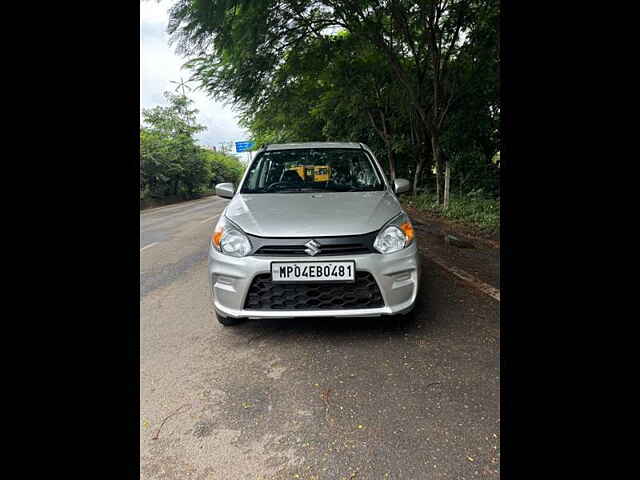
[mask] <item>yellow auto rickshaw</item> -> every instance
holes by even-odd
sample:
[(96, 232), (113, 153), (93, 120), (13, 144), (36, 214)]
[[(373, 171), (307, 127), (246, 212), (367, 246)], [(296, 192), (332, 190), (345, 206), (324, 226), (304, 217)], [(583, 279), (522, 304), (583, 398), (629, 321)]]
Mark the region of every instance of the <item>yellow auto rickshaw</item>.
[(288, 169), (296, 172), (304, 182), (327, 182), (330, 178), (330, 174), (331, 168), (328, 166), (317, 166), (314, 165), (310, 166), (293, 166)]

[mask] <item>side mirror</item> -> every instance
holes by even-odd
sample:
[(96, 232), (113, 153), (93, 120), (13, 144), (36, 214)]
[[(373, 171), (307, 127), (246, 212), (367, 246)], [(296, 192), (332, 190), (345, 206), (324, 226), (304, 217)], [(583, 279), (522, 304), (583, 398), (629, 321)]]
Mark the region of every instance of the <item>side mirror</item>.
[(233, 198), (235, 191), (235, 187), (233, 183), (222, 183), (216, 185), (215, 190), (217, 196), (224, 198)]
[(409, 191), (410, 187), (410, 183), (408, 180), (400, 178), (396, 178), (394, 182), (394, 189), (395, 193), (399, 195), (400, 194)]

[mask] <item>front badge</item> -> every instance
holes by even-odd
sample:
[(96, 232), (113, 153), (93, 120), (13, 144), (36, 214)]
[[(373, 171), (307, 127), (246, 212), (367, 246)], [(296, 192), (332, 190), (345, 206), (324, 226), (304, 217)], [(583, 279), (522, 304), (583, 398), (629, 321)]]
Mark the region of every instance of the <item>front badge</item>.
[(311, 240), (304, 245), (308, 248), (304, 250), (308, 255), (313, 256), (314, 256), (320, 252), (320, 244), (314, 240)]

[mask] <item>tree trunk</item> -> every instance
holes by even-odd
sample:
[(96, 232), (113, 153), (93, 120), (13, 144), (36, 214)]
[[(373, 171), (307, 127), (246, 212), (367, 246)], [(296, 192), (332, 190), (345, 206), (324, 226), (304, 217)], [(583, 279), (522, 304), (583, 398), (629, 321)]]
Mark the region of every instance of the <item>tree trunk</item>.
[(396, 174), (395, 163), (392, 150), (390, 143), (391, 142), (386, 142), (388, 158), (391, 183), (393, 185), (396, 178)]
[(436, 204), (439, 205), (441, 204), (441, 171), (439, 163), (435, 163), (436, 175)]
[(422, 185), (424, 193), (427, 194), (429, 193), (428, 182), (428, 178), (427, 176), (427, 181), (425, 181), (425, 173), (426, 171), (428, 175), (429, 173), (429, 165), (427, 164), (422, 170), (420, 178), (420, 182)]
[(424, 161), (424, 157), (420, 156), (417, 163), (416, 168), (416, 169), (413, 181), (413, 193), (414, 197), (417, 196), (418, 192), (417, 193), (419, 178), (420, 180)]
[(439, 138), (436, 133), (432, 133), (431, 138), (431, 143), (432, 149), (433, 159), (436, 169), (436, 182), (437, 204), (440, 205), (443, 203), (442, 178), (442, 163), (441, 159), (440, 150)]
[[(430, 137), (426, 137), (420, 142), (420, 147), (424, 157), (425, 158), (422, 171), (423, 183), (424, 188), (426, 194), (428, 191), (428, 187), (430, 184), (432, 176), (433, 164), (433, 158), (431, 149), (429, 147)], [(426, 180), (424, 178), (426, 174)]]
[(378, 128), (378, 127), (370, 110), (367, 113), (371, 123), (374, 128), (378, 134), (385, 144), (387, 151), (388, 160), (389, 164), (389, 170), (391, 182), (393, 186), (396, 176), (395, 162), (394, 159), (391, 144), (391, 134), (387, 128), (387, 124), (385, 115), (383, 111), (379, 109), (379, 113), (381, 120), (382, 129)]
[(422, 160), (420, 139), (416, 130), (414, 126), (413, 116), (410, 110), (409, 115), (409, 120), (411, 139), (411, 145), (413, 146), (416, 169), (413, 179), (413, 196), (416, 197), (417, 193), (418, 184), (421, 179)]
[(444, 209), (446, 210), (447, 209), (449, 204), (450, 184), (450, 163), (448, 159), (448, 157), (445, 161), (445, 165), (446, 165), (445, 169), (444, 190)]
[(418, 193), (418, 188), (421, 183), (424, 187), (423, 179), (425, 170), (429, 174), (431, 164), (431, 160), (428, 156), (429, 150), (426, 145), (426, 132), (419, 128), (414, 128), (415, 137), (415, 141), (414, 145), (416, 166), (416, 171), (413, 180), (413, 194), (415, 197)]
[(383, 111), (379, 111), (380, 115), (382, 124), (383, 132), (383, 138), (387, 148), (390, 175), (391, 179), (391, 183), (393, 186), (396, 176), (395, 163), (394, 161), (391, 143), (390, 137), (391, 137), (390, 133), (387, 128), (387, 124), (385, 115)]

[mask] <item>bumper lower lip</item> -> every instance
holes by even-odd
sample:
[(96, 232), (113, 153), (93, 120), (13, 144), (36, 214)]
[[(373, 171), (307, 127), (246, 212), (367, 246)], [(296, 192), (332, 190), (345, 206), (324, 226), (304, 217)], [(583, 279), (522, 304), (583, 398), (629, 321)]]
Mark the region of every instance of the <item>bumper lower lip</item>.
[(380, 289), (385, 305), (379, 308), (329, 310), (247, 310), (243, 308), (246, 296), (254, 277), (259, 274), (270, 273), (270, 265), (272, 261), (301, 261), (301, 257), (271, 257), (253, 256), (237, 258), (224, 255), (209, 246), (208, 276), (215, 309), (224, 316), (250, 318), (298, 318), (321, 317), (371, 317), (406, 313), (412, 309), (417, 295), (420, 275), (420, 261), (415, 241), (411, 246), (398, 252), (386, 255), (375, 254), (324, 256), (317, 261), (334, 261), (355, 260), (357, 271), (368, 271), (373, 275)]
[(267, 310), (258, 310), (260, 311), (226, 309), (217, 302), (214, 301), (214, 305), (217, 311), (226, 316), (241, 318), (257, 319), (268, 318), (302, 318), (325, 317), (343, 317), (347, 318), (370, 317), (379, 317), (385, 315), (392, 315), (404, 313), (409, 311), (413, 308), (413, 303), (409, 303), (407, 307), (403, 309), (393, 310), (387, 307), (372, 309), (327, 310), (309, 310), (291, 311), (279, 310), (275, 311)]

